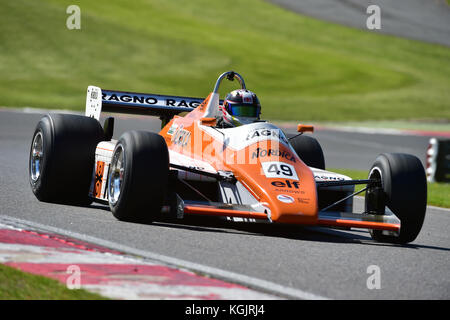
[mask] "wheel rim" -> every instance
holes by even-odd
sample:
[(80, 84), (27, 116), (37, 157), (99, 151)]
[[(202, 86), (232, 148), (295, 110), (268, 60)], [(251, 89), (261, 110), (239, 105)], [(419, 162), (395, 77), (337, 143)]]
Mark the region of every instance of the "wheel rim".
[(109, 178), (109, 184), (108, 188), (109, 198), (109, 202), (114, 205), (118, 200), (121, 192), (121, 188), (123, 183), (125, 164), (125, 159), (124, 150), (121, 144), (116, 149), (111, 162), (111, 166)]
[(35, 136), (32, 143), (32, 147), (30, 159), (30, 176), (33, 182), (37, 181), (41, 175), (42, 162), (43, 158), (43, 138), (42, 133), (40, 130)]
[[(377, 181), (376, 185), (368, 186), (368, 190), (366, 191), (365, 200), (366, 211), (369, 213), (384, 215), (386, 206), (384, 194), (383, 189), (384, 185), (383, 184), (383, 176), (381, 168), (377, 167), (373, 167), (369, 173), (368, 179), (375, 180)], [(372, 201), (369, 203), (369, 199)]]

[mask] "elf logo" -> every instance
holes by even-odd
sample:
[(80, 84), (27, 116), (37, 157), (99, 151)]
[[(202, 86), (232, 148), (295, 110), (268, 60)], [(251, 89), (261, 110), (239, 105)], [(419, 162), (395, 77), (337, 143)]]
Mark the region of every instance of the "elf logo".
[(288, 181), (290, 180), (280, 181), (279, 180), (271, 182), (272, 185), (278, 188), (290, 188), (299, 189), (299, 181)]
[(286, 203), (290, 204), (288, 203), (293, 203), (295, 201), (294, 198), (288, 195), (281, 194), (277, 196), (277, 199), (281, 202)]

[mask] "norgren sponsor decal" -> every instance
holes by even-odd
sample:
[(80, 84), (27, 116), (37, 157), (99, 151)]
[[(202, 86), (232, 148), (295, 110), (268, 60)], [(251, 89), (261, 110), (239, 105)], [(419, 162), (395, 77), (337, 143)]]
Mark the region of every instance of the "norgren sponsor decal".
[(201, 100), (178, 97), (164, 96), (156, 95), (138, 94), (128, 93), (114, 92), (102, 91), (102, 98), (103, 102), (118, 103), (140, 105), (157, 106), (170, 107), (191, 108), (195, 108), (201, 104)]

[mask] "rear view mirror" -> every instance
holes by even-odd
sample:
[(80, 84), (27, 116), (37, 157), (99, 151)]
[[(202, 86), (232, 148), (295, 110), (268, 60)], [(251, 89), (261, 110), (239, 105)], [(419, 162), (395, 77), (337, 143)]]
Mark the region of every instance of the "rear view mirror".
[(216, 126), (217, 120), (216, 118), (202, 118), (200, 119), (201, 125), (210, 126)]
[(314, 132), (314, 127), (311, 125), (298, 124), (297, 128), (297, 132), (302, 132), (300, 133), (307, 132)]

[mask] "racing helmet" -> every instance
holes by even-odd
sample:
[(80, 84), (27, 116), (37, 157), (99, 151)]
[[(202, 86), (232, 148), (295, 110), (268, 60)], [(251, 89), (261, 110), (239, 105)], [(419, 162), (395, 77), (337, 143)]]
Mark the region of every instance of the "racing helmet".
[(228, 93), (223, 103), (223, 105), (226, 110), (230, 115), (238, 117), (243, 117), (254, 118), (259, 119), (261, 108), (259, 100), (256, 95), (256, 94), (246, 89), (239, 89)]

